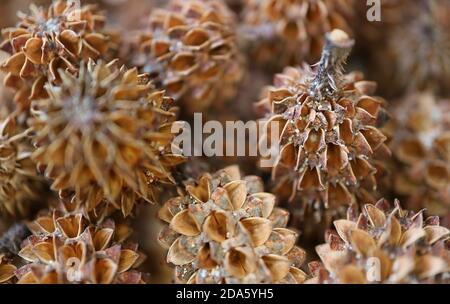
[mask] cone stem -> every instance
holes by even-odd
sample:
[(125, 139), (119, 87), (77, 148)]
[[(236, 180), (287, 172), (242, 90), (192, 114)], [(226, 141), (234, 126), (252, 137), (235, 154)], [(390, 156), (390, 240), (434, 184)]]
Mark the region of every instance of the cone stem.
[(334, 97), (339, 91), (340, 84), (343, 76), (343, 67), (354, 45), (354, 40), (350, 38), (344, 31), (336, 29), (331, 32), (326, 34), (326, 40), (321, 59), (317, 65), (319, 66), (317, 75), (315, 77), (312, 81), (308, 94), (318, 100), (322, 100)]

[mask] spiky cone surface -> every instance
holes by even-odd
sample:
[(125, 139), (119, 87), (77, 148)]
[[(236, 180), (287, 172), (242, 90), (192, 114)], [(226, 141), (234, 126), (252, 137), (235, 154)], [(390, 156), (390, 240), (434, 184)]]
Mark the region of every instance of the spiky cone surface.
[(397, 194), (403, 196), (403, 201), (409, 209), (418, 210), (425, 208), (431, 213), (446, 219), (450, 225), (450, 100), (441, 100), (431, 93), (412, 93), (399, 102), (393, 110), (394, 118), (390, 127), (394, 130), (392, 137), (391, 148), (396, 161), (395, 171), (393, 169), (394, 189)]
[(10, 284), (14, 283), (15, 277), (15, 271), (17, 270), (16, 266), (7, 259), (5, 255), (0, 253), (0, 284)]
[(0, 121), (0, 217), (14, 217), (14, 218), (27, 216), (32, 209), (34, 209), (34, 204), (38, 205), (42, 204), (43, 196), (45, 192), (45, 182), (43, 178), (38, 175), (35, 162), (32, 159), (32, 154), (34, 150), (28, 132), (20, 125), (15, 116), (11, 115)]
[(248, 0), (245, 4), (243, 15), (244, 31), (248, 34), (250, 57), (252, 62), (256, 62), (260, 65), (274, 69), (278, 71), (287, 65), (296, 65), (306, 61), (311, 64), (319, 60), (324, 43), (324, 34), (334, 29), (340, 29), (352, 34), (349, 24), (353, 14), (353, 0)]
[[(384, 32), (386, 42), (372, 48), (373, 61), (371, 65), (373, 76), (380, 80), (380, 89), (392, 96), (403, 96), (405, 92), (419, 90), (431, 90), (446, 97), (450, 92), (448, 85), (450, 81), (450, 2), (443, 0), (428, 0), (419, 2), (421, 9), (417, 12), (405, 23), (397, 26), (391, 30)], [(414, 50), (408, 53), (404, 50)]]
[(5, 85), (14, 88), (16, 92), (15, 99), (21, 109), (27, 109), (31, 100), (47, 97), (44, 86), (47, 81), (57, 83), (61, 80), (57, 69), (63, 69), (75, 73), (78, 69), (81, 60), (96, 59), (106, 55), (111, 46), (109, 39), (102, 31), (105, 23), (105, 16), (99, 11), (95, 5), (89, 5), (77, 7), (74, 2), (63, 0), (57, 0), (47, 9), (30, 4), (30, 14), (19, 13), (20, 20), (15, 27), (2, 29), (2, 41), (0, 48), (11, 55), (1, 64), (1, 70), (7, 74), (4, 81)]
[(302, 283), (307, 276), (298, 268), (305, 259), (305, 251), (295, 246), (298, 233), (285, 228), (288, 220), (288, 212), (275, 207), (275, 195), (264, 192), (262, 180), (254, 176), (241, 177), (238, 166), (232, 166), (219, 171), (212, 175), (206, 174), (195, 182), (188, 182), (184, 189), (180, 189), (180, 196), (168, 200), (160, 210), (159, 217), (168, 224), (161, 232), (159, 239), (164, 247), (168, 248), (167, 262), (175, 265), (175, 281), (182, 283)]
[(384, 117), (384, 100), (373, 95), (376, 88), (376, 83), (364, 80), (360, 73), (343, 74), (343, 65), (354, 42), (343, 31), (335, 30), (327, 35), (327, 43), (324, 48), (323, 55), (317, 69), (312, 69), (305, 65), (301, 68), (286, 68), (283, 74), (276, 75), (274, 85), (266, 90), (265, 97), (256, 107), (267, 116), (261, 139), (262, 145), (279, 145), (279, 152), (273, 165), (264, 167), (271, 169), (275, 193), (281, 198), (296, 204), (302, 214), (313, 213), (320, 220), (345, 210), (351, 203), (376, 201), (376, 194), (377, 177), (385, 172), (383, 163), (378, 160), (390, 154), (385, 142), (386, 137), (378, 127)]
[(216, 103), (226, 101), (236, 94), (237, 87), (243, 73), (241, 57), (237, 49), (235, 33), (235, 19), (233, 14), (223, 2), (214, 0), (171, 0), (165, 9), (156, 9), (150, 14), (148, 30), (142, 31), (139, 39), (140, 50), (136, 65), (141, 66), (143, 71), (149, 74), (177, 100), (182, 100), (184, 109), (188, 113), (204, 110)]
[(137, 73), (136, 69), (119, 68), (115, 60), (107, 64), (90, 62), (81, 66), (79, 76), (74, 76), (69, 72), (61, 72), (62, 82), (60, 86), (48, 85), (48, 98), (33, 102), (31, 111), (33, 116), (29, 122), (34, 133), (33, 138), (36, 148), (33, 157), (46, 176), (53, 181), (52, 189), (64, 194), (74, 191), (73, 202), (81, 204), (85, 212), (91, 212), (105, 203), (121, 210), (126, 217), (131, 213), (136, 202), (140, 200), (155, 202), (160, 183), (174, 183), (171, 173), (173, 167), (185, 160), (182, 156), (172, 154), (171, 143), (175, 135), (170, 132), (176, 118), (177, 108), (172, 106), (172, 99), (166, 96), (163, 91), (155, 90), (146, 75)]
[(40, 216), (28, 225), (33, 234), (23, 244), (22, 249), (18, 254), (26, 263), (15, 272), (19, 283), (35, 283), (42, 284), (73, 283), (100, 284), (121, 283), (144, 283), (144, 274), (136, 270), (146, 257), (139, 252), (137, 244), (126, 242), (130, 235), (130, 228), (124, 224), (115, 224), (113, 220), (108, 220), (98, 225), (91, 224), (79, 213), (67, 215), (55, 211), (47, 215)]
[[(311, 263), (315, 276), (309, 283), (341, 283), (345, 284), (368, 283), (448, 283), (450, 279), (450, 252), (449, 241), (450, 231), (445, 227), (439, 225), (439, 218), (433, 215), (424, 220), (423, 210), (417, 213), (402, 209), (398, 201), (395, 202), (394, 208), (384, 200), (380, 200), (376, 205), (368, 204), (364, 206), (363, 211), (359, 214), (350, 208), (346, 219), (341, 219), (334, 222), (336, 231), (330, 231), (326, 237), (327, 243), (317, 246), (316, 251), (323, 263)], [(371, 269), (371, 263), (379, 266), (379, 275), (376, 269)], [(376, 264), (372, 261), (376, 259)]]

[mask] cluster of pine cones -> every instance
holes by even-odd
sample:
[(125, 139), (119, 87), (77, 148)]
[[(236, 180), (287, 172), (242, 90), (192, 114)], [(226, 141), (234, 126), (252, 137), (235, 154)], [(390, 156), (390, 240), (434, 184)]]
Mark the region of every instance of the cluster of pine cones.
[[(292, 283), (450, 283), (450, 213), (450, 2), (446, 0), (381, 0), (381, 21), (368, 22), (366, 0), (116, 0), (80, 1), (68, 0), (1, 0), (0, 79), (0, 283)], [(272, 168), (260, 168), (261, 157), (188, 157), (174, 153), (172, 127), (192, 121), (194, 111), (216, 121), (262, 121), (264, 126), (259, 137), (270, 142), (279, 139), (280, 152)], [(281, 127), (278, 138), (272, 138), (274, 123)], [(374, 277), (373, 260), (378, 267)]]

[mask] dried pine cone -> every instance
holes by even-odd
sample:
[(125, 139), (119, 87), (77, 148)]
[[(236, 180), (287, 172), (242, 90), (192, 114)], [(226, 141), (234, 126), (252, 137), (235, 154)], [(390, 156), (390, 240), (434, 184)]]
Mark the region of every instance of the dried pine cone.
[(0, 10), (2, 13), (2, 17), (0, 20), (0, 28), (3, 28), (11, 26), (15, 24), (17, 16), (17, 12), (24, 8), (29, 6), (31, 2), (36, 5), (46, 5), (53, 0), (0, 0)]
[(295, 246), (297, 233), (285, 228), (289, 214), (282, 209), (274, 208), (276, 198), (272, 194), (263, 192), (263, 183), (258, 177), (252, 176), (241, 178), (238, 166), (232, 166), (219, 171), (213, 175), (205, 174), (196, 182), (187, 182), (186, 187), (180, 190), (180, 196), (167, 201), (159, 213), (160, 218), (169, 224), (161, 233), (159, 238), (163, 246), (170, 248), (166, 260), (176, 266), (175, 277), (177, 282), (187, 283), (302, 283), (307, 277), (299, 268), (305, 258), (305, 251)]
[(47, 81), (55, 82), (59, 81), (58, 69), (62, 69), (72, 72), (76, 72), (82, 59), (86, 60), (90, 58), (96, 59), (104, 56), (111, 47), (107, 36), (101, 32), (105, 22), (105, 16), (99, 12), (95, 5), (88, 5), (81, 7), (77, 7), (76, 2), (68, 0), (57, 0), (47, 9), (31, 5), (29, 15), (23, 14), (18, 15), (21, 19), (15, 27), (7, 28), (2, 31), (3, 41), (0, 48), (10, 54), (9, 58), (1, 64), (1, 70), (8, 74), (3, 82), (17, 91), (15, 98), (20, 107), (27, 109), (30, 100), (46, 97), (44, 85)]
[(158, 185), (162, 182), (174, 182), (170, 172), (171, 168), (183, 161), (184, 157), (172, 154), (170, 145), (174, 136), (171, 132), (171, 128), (176, 118), (177, 109), (171, 106), (172, 100), (161, 91), (154, 90), (146, 75), (138, 75), (136, 69), (127, 70), (123, 67), (119, 69), (116, 62), (94, 64), (92, 61), (81, 66), (79, 76), (75, 77), (68, 72), (61, 72), (62, 84), (58, 86), (48, 85), (49, 98), (35, 101), (32, 105), (30, 124), (35, 133), (33, 137), (37, 148), (33, 155), (40, 168), (45, 169), (45, 175), (54, 181), (51, 189), (65, 192), (75, 191), (74, 201), (82, 203), (86, 212), (90, 212), (106, 201), (117, 209), (121, 209), (125, 216), (129, 215), (138, 199), (155, 202)]
[[(439, 217), (432, 216), (424, 220), (422, 211), (417, 213), (401, 209), (397, 200), (393, 210), (386, 201), (382, 200), (375, 205), (369, 204), (365, 205), (361, 214), (350, 208), (346, 219), (341, 219), (334, 222), (336, 231), (330, 231), (326, 237), (327, 243), (317, 246), (316, 250), (323, 264), (313, 263), (313, 268), (316, 276), (309, 282), (322, 283), (411, 283), (441, 283), (450, 282), (450, 253), (448, 239), (450, 235), (450, 230), (439, 225)], [(375, 265), (379, 265), (378, 269), (370, 269)], [(377, 262), (373, 263), (374, 258)]]
[(44, 180), (37, 174), (36, 166), (31, 157), (33, 150), (27, 131), (23, 130), (15, 117), (11, 115), (0, 122), (0, 216), (21, 216), (25, 216), (33, 209), (33, 204), (37, 204), (42, 199), (42, 195), (44, 191)]
[(15, 272), (17, 269), (6, 257), (5, 255), (0, 253), (0, 284), (3, 284), (14, 283), (15, 277)]
[(212, 103), (224, 101), (235, 95), (238, 83), (242, 76), (241, 60), (237, 50), (234, 26), (234, 16), (224, 3), (216, 0), (173, 0), (169, 4), (167, 9), (155, 9), (150, 16), (149, 29), (141, 33), (140, 41), (140, 55), (135, 63), (152, 76), (176, 99), (182, 99), (187, 112), (200, 111), (209, 107)]
[(395, 107), (394, 112), (395, 122), (393, 122), (394, 130), (391, 148), (397, 161), (397, 168), (394, 172), (394, 187), (397, 193), (403, 196), (409, 209), (417, 210), (426, 207), (430, 213), (444, 217), (450, 221), (450, 102), (446, 100), (438, 100), (430, 93), (416, 93), (408, 96)]
[(341, 29), (350, 34), (351, 30), (348, 24), (353, 14), (353, 0), (247, 0), (244, 10), (244, 24), (250, 40), (252, 40), (250, 48), (251, 60), (266, 66), (271, 65), (278, 69), (288, 65), (296, 65), (304, 61), (315, 63), (320, 57), (322, 48), (324, 44), (324, 34), (334, 29)]
[(28, 225), (33, 234), (23, 244), (22, 250), (17, 254), (28, 263), (18, 269), (16, 273), (19, 283), (37, 283), (44, 284), (67, 283), (92, 283), (99, 284), (122, 283), (143, 283), (144, 275), (135, 270), (146, 257), (138, 251), (136, 244), (126, 243), (131, 233), (131, 229), (124, 224), (117, 225), (110, 219), (99, 225), (92, 225), (79, 213), (63, 215), (55, 211), (49, 215), (41, 216)]
[(352, 203), (376, 201), (377, 174), (383, 173), (383, 166), (376, 158), (387, 155), (389, 151), (385, 144), (386, 136), (377, 128), (383, 117), (383, 99), (372, 96), (377, 86), (374, 82), (364, 81), (360, 73), (343, 74), (343, 65), (354, 42), (343, 31), (335, 30), (327, 35), (327, 43), (317, 69), (312, 70), (306, 65), (302, 68), (286, 68), (284, 74), (276, 75), (274, 86), (267, 89), (266, 96), (258, 105), (267, 114), (267, 120), (261, 140), (268, 139), (269, 143), (276, 144), (272, 138), (272, 128), (278, 127), (280, 132), (280, 150), (279, 155), (272, 168), (272, 177), (275, 184), (275, 192), (282, 197), (301, 204), (300, 210), (304, 213), (310, 209), (320, 217), (326, 214), (334, 215), (335, 211), (344, 210)]

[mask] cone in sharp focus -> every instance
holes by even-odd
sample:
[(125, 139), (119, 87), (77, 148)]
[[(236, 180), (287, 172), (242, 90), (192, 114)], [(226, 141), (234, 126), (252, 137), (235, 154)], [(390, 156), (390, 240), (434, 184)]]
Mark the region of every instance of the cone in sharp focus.
[(42, 204), (43, 196), (45, 192), (45, 186), (44, 179), (38, 175), (35, 164), (31, 156), (34, 150), (28, 132), (22, 128), (16, 118), (12, 114), (0, 122), (0, 216), (9, 217), (23, 217), (29, 215), (29, 212), (37, 205)]
[(94, 4), (78, 7), (75, 2), (63, 0), (54, 1), (48, 9), (31, 5), (29, 14), (19, 14), (20, 20), (15, 27), (2, 29), (3, 38), (0, 48), (11, 55), (1, 64), (1, 70), (7, 74), (4, 81), (5, 85), (14, 88), (16, 92), (15, 99), (21, 109), (27, 109), (31, 100), (45, 97), (44, 84), (48, 81), (55, 83), (61, 81), (57, 69), (63, 69), (73, 73), (77, 71), (81, 60), (96, 59), (105, 56), (111, 46), (108, 36), (101, 32), (105, 22), (105, 17)]
[(74, 191), (73, 203), (80, 202), (87, 213), (105, 203), (122, 210), (125, 217), (132, 212), (134, 204), (140, 199), (155, 202), (159, 183), (172, 183), (171, 168), (185, 160), (182, 156), (172, 154), (171, 143), (175, 135), (171, 133), (172, 126), (175, 122), (177, 110), (172, 104), (172, 99), (165, 96), (163, 91), (155, 90), (146, 75), (139, 75), (136, 69), (119, 68), (115, 62), (95, 64), (91, 61), (81, 67), (79, 76), (75, 77), (68, 72), (61, 72), (62, 86), (48, 85), (48, 98), (33, 102), (32, 107), (33, 118), (29, 120), (34, 134), (33, 139), (36, 146), (33, 158), (47, 177), (53, 181), (52, 190), (66, 192)]
[(324, 44), (324, 34), (334, 29), (341, 29), (350, 34), (352, 31), (349, 25), (353, 15), (353, 0), (250, 0), (246, 2), (243, 14), (244, 22), (244, 30), (248, 36), (251, 60), (256, 62), (265, 67), (271, 66), (278, 70), (287, 65), (295, 65), (303, 62), (314, 63), (320, 58), (322, 48)]
[(18, 283), (26, 284), (35, 283), (46, 284), (67, 283), (87, 283), (92, 284), (129, 283), (134, 284), (143, 283), (145, 276), (140, 272), (134, 269), (146, 258), (138, 250), (137, 244), (127, 243), (131, 228), (117, 225), (111, 219), (99, 225), (92, 225), (79, 213), (63, 215), (55, 211), (47, 215), (40, 216), (28, 225), (33, 234), (23, 244), (22, 249), (18, 254), (23, 260), (25, 265), (21, 266), (16, 272)]
[(169, 2), (167, 9), (155, 9), (151, 14), (149, 20), (149, 28), (141, 34), (139, 45), (140, 49), (138, 59), (135, 64), (142, 67), (142, 71), (148, 73), (177, 100), (181, 99), (186, 112), (201, 111), (216, 103), (224, 102), (235, 95), (238, 83), (242, 76), (242, 61), (237, 49), (235, 34), (235, 17), (222, 1), (212, 0), (174, 0)]
[(319, 283), (343, 283), (351, 284), (374, 283), (449, 283), (450, 252), (449, 241), (450, 231), (446, 228), (439, 225), (439, 218), (433, 215), (424, 220), (423, 210), (417, 213), (401, 209), (398, 201), (396, 201), (393, 209), (385, 200), (381, 200), (375, 205), (369, 204), (365, 205), (361, 214), (350, 208), (346, 219), (341, 219), (334, 222), (336, 231), (330, 231), (326, 237), (327, 243), (317, 246), (316, 250), (322, 263), (314, 263), (310, 264), (315, 276), (310, 282)]
[(396, 168), (393, 172), (394, 186), (396, 193), (403, 196), (403, 201), (409, 209), (418, 210), (425, 208), (432, 214), (441, 216), (448, 225), (450, 218), (450, 100), (440, 100), (431, 93), (413, 93), (406, 97), (395, 106), (392, 126), (394, 130), (391, 146), (396, 162)]
[(307, 277), (299, 268), (305, 258), (305, 251), (295, 246), (297, 233), (285, 228), (288, 220), (288, 213), (282, 209), (276, 208), (274, 195), (264, 192), (262, 181), (256, 176), (241, 177), (238, 166), (232, 166), (219, 171), (212, 175), (206, 174), (196, 182), (187, 182), (185, 188), (180, 189), (180, 196), (171, 199), (164, 204), (159, 213), (160, 218), (169, 225), (161, 231), (160, 238), (162, 245), (168, 248), (167, 262), (175, 265), (175, 281), (182, 283), (268, 283), (282, 282), (287, 283), (302, 283)]
[[(262, 101), (257, 105), (259, 110), (266, 115), (266, 123), (261, 140), (263, 147), (265, 141), (273, 145), (278, 144), (273, 136), (279, 135), (279, 154), (272, 168), (272, 179), (275, 186), (274, 191), (281, 197), (294, 203), (305, 213), (312, 211), (321, 218), (327, 214), (333, 215), (340, 210), (344, 211), (351, 203), (376, 201), (377, 178), (384, 172), (384, 165), (378, 160), (390, 154), (385, 142), (387, 137), (378, 128), (386, 117), (383, 108), (385, 101), (378, 97), (372, 96), (376, 88), (376, 83), (364, 80), (360, 73), (343, 74), (343, 65), (354, 42), (343, 31), (335, 30), (327, 35), (327, 40), (320, 63), (313, 69), (305, 65), (301, 68), (286, 68), (284, 73), (275, 76), (274, 86), (267, 88)], [(277, 126), (279, 134), (272, 132)]]

